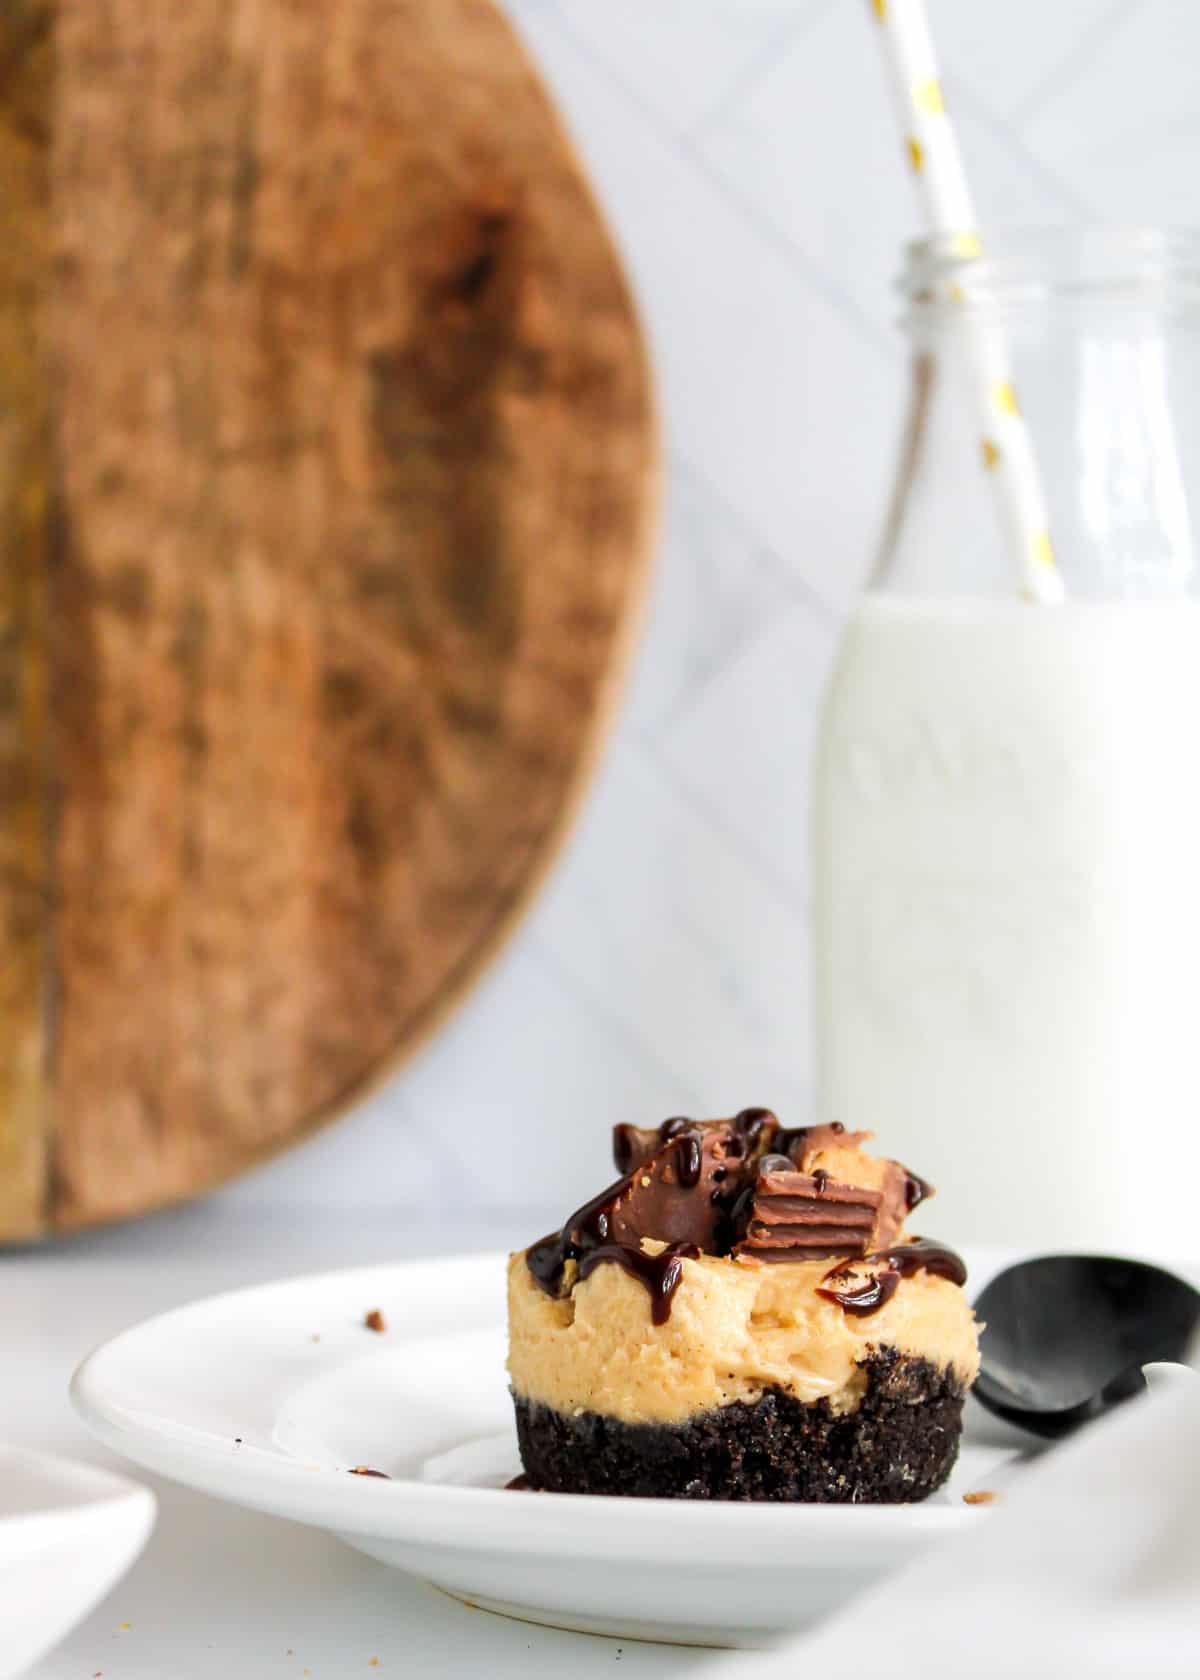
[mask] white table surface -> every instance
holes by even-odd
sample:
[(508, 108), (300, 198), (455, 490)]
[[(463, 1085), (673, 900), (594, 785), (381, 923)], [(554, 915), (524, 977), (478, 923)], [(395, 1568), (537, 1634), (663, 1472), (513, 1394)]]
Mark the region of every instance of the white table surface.
[[(136, 1471), (130, 1474), (153, 1485), (160, 1502), (158, 1525), (142, 1558), (101, 1608), (32, 1672), (35, 1680), (267, 1680), (367, 1680), (367, 1676), (552, 1677), (703, 1675), (717, 1659), (712, 1653), (560, 1633), (473, 1611), (352, 1551), (317, 1531), (230, 1507)], [(120, 1462), (90, 1439), (70, 1408), (66, 1390), (73, 1368), (92, 1347), (140, 1319), (208, 1294), (287, 1275), (322, 1271), (446, 1248), (514, 1246), (539, 1228), (538, 1214), (484, 1223), (447, 1240), (400, 1214), (315, 1215), (311, 1209), (263, 1214), (217, 1202), (43, 1248), (0, 1252), (0, 1322), (3, 1379), (0, 1383), (0, 1439), (113, 1466)]]

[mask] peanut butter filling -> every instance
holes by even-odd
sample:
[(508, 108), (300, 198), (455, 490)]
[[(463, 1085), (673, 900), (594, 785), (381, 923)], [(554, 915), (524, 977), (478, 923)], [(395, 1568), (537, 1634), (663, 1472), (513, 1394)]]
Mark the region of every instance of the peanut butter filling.
[[(509, 1262), (510, 1376), (515, 1393), (569, 1414), (588, 1410), (630, 1422), (673, 1423), (734, 1401), (754, 1402), (769, 1388), (780, 1387), (804, 1402), (826, 1399), (836, 1412), (854, 1411), (865, 1386), (859, 1364), (877, 1350), (889, 1347), (954, 1371), (966, 1387), (974, 1380), (979, 1364), (975, 1318), (960, 1287), (923, 1269), (901, 1279), (888, 1301), (870, 1316), (854, 1316), (818, 1291), (833, 1262), (828, 1259), (758, 1265), (705, 1255), (682, 1260), (670, 1317), (655, 1326), (643, 1286), (619, 1265), (601, 1265), (557, 1299), (538, 1286), (519, 1252)], [(662, 1245), (645, 1240), (643, 1251), (657, 1253)]]

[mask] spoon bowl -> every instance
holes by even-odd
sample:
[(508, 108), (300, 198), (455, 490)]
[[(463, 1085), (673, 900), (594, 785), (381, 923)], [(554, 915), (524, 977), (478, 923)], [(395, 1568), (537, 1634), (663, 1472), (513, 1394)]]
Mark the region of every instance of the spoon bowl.
[(1059, 1438), (1144, 1389), (1143, 1365), (1154, 1362), (1186, 1363), (1190, 1346), (1200, 1329), (1200, 1293), (1184, 1279), (1149, 1263), (1107, 1256), (1055, 1255), (1020, 1262), (999, 1273), (983, 1290), (974, 1305), (983, 1326), (981, 1372), (973, 1392), (980, 1403), (995, 1414), (1045, 1438)]

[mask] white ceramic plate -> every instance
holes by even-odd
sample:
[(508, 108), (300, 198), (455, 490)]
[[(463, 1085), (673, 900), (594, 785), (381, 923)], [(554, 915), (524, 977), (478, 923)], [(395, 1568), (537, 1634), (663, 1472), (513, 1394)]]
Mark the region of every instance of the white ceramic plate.
[(155, 1503), (151, 1492), (106, 1471), (0, 1445), (0, 1680), (12, 1680), (59, 1642), (111, 1588), (141, 1550), (153, 1524)]
[[(962, 1504), (963, 1491), (994, 1484), (1014, 1450), (968, 1442), (951, 1485), (923, 1505), (842, 1507), (633, 1500), (506, 1491), (504, 1484), (520, 1470), (504, 1366), (504, 1259), (493, 1255), (399, 1264), (288, 1281), (203, 1301), (130, 1330), (93, 1354), (74, 1377), (73, 1396), (84, 1419), (101, 1439), (133, 1460), (180, 1482), (237, 1503), (328, 1529), (363, 1551), (479, 1606), (567, 1628), (707, 1644), (754, 1643), (807, 1622), (912, 1555), (915, 1548), (987, 1518), (985, 1509)], [(364, 1314), (375, 1307), (386, 1315), (384, 1335), (363, 1328)], [(391, 1481), (348, 1474), (359, 1465), (384, 1471)]]

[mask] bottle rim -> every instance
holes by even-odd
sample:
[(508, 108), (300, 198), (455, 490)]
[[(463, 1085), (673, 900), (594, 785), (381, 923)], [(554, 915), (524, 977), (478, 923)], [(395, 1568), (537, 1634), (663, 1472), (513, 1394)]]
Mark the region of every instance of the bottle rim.
[(1171, 299), (1200, 298), (1200, 227), (1097, 224), (983, 229), (978, 233), (926, 237), (908, 243), (898, 285), (913, 315), (923, 318), (963, 307), (1030, 308), (1063, 301), (1152, 299), (1161, 304)]

